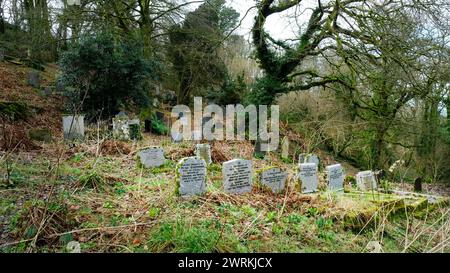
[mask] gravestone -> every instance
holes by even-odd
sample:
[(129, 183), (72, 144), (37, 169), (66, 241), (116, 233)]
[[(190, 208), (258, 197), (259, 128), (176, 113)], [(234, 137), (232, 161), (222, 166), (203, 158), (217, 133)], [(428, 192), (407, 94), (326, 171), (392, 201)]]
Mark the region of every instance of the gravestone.
[(248, 160), (239, 159), (235, 159), (223, 163), (223, 169), (222, 167), (224, 190), (228, 193), (235, 193), (240, 194), (244, 193), (251, 192), (252, 188), (252, 162)]
[(123, 112), (121, 112), (113, 118), (113, 137), (116, 139), (123, 140), (125, 141), (139, 139), (141, 138), (140, 129), (140, 121), (141, 120), (137, 119), (130, 120), (128, 116)]
[(63, 124), (64, 138), (69, 140), (82, 139), (84, 138), (84, 116), (82, 115), (72, 116), (74, 115), (63, 116)]
[(301, 189), (302, 193), (309, 193), (316, 192), (318, 189), (318, 180), (317, 171), (318, 169), (316, 164), (314, 163), (302, 163), (304, 164), (299, 164), (299, 177), (301, 181)]
[(342, 167), (341, 164), (334, 164), (336, 165), (327, 166), (326, 168), (328, 187), (329, 189), (334, 191), (338, 191), (343, 190), (344, 184), (344, 172)]
[(206, 191), (206, 173), (207, 175), (206, 165), (205, 161), (201, 158), (197, 157), (189, 157), (181, 160), (176, 167), (177, 171), (177, 181), (178, 191), (177, 191), (180, 196), (184, 196), (203, 195)]
[(3, 61), (4, 61), (5, 57), (5, 50), (2, 48), (0, 48), (0, 62)]
[(285, 188), (285, 185), (287, 177), (287, 173), (280, 169), (281, 168), (274, 167), (269, 169), (268, 169), (260, 173), (259, 178), (262, 185), (267, 187), (271, 189), (273, 193), (278, 193), (282, 192)]
[(32, 71), (28, 73), (28, 79), (27, 81), (28, 85), (29, 85), (35, 88), (40, 88), (40, 73), (36, 71)]
[(306, 160), (308, 154), (304, 153), (301, 153), (299, 156), (299, 161), (298, 163), (300, 164), (307, 163)]
[(363, 191), (372, 190), (376, 190), (377, 188), (377, 184), (374, 173), (371, 171), (365, 171), (357, 173), (356, 178), (358, 188)]
[(139, 151), (138, 155), (140, 163), (146, 168), (153, 168), (162, 166), (165, 162), (164, 151), (162, 148), (158, 147), (149, 147), (151, 148), (146, 148)]
[(317, 155), (313, 154), (309, 154), (303, 153), (299, 155), (299, 164), (308, 163), (315, 163), (318, 168), (320, 165), (320, 161)]
[(281, 158), (285, 159), (289, 159), (289, 150), (290, 142), (288, 138), (286, 137), (284, 137), (282, 141), (281, 148)]
[(206, 164), (209, 165), (212, 163), (211, 154), (211, 148), (209, 144), (197, 144), (196, 147), (196, 156), (201, 158), (205, 160)]

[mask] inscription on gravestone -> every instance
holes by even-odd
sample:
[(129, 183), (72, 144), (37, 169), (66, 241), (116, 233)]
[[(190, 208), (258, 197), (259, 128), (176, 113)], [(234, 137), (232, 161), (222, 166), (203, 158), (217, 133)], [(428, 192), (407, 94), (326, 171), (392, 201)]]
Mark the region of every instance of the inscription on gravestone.
[(269, 187), (272, 191), (274, 193), (278, 193), (282, 192), (285, 188), (285, 184), (287, 177), (287, 173), (282, 170), (279, 168), (274, 167), (264, 171), (260, 173), (260, 181), (262, 185)]
[(336, 165), (327, 166), (326, 169), (328, 185), (328, 189), (336, 191), (343, 190), (344, 184), (344, 172), (342, 166), (339, 164), (334, 164)]
[(179, 186), (178, 191), (179, 195), (184, 196), (203, 195), (206, 191), (206, 165), (205, 161), (201, 158), (197, 157), (189, 157), (181, 160), (177, 166)]
[(301, 181), (301, 187), (302, 193), (309, 193), (316, 192), (318, 188), (318, 186), (317, 165), (314, 163), (304, 163), (299, 165), (299, 177)]
[(146, 168), (151, 168), (163, 166), (165, 162), (164, 151), (162, 148), (158, 147), (149, 147), (151, 148), (142, 149), (138, 154), (139, 159), (141, 164)]
[(234, 159), (223, 163), (223, 176), (224, 190), (228, 193), (236, 193), (238, 194), (250, 192), (252, 189), (252, 162), (248, 160)]

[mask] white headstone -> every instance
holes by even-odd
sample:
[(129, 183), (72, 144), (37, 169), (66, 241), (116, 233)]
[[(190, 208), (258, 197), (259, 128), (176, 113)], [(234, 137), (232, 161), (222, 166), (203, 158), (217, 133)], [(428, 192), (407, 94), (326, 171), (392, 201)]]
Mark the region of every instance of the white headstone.
[(63, 116), (63, 124), (64, 138), (67, 139), (71, 140), (76, 139), (80, 139), (84, 138), (85, 131), (84, 128), (84, 117), (83, 115), (79, 115), (77, 116)]
[(196, 156), (204, 159), (207, 165), (209, 165), (212, 163), (211, 154), (211, 148), (209, 144), (197, 144), (196, 147)]
[(151, 148), (146, 148), (139, 151), (138, 156), (141, 164), (146, 168), (153, 168), (162, 166), (165, 162), (164, 151), (162, 148), (158, 147), (149, 147)]
[(252, 188), (252, 162), (248, 160), (234, 159), (223, 163), (223, 168), (222, 170), (223, 174), (223, 178), (224, 190), (228, 193), (235, 193), (239, 194), (244, 193), (251, 192)]
[(342, 167), (341, 164), (334, 164), (336, 165), (327, 166), (326, 169), (328, 185), (328, 189), (336, 191), (343, 190), (344, 184), (344, 172)]
[(359, 172), (356, 176), (357, 185), (359, 189), (363, 191), (372, 190), (376, 190), (377, 188), (377, 184), (375, 176), (373, 172), (369, 170), (370, 171), (367, 171)]
[(179, 184), (178, 192), (180, 196), (186, 196), (201, 195), (206, 192), (206, 174), (207, 174), (205, 161), (201, 158), (197, 157), (189, 157), (181, 160), (177, 166), (177, 177)]
[(282, 192), (285, 188), (285, 184), (287, 177), (287, 173), (282, 170), (279, 168), (274, 167), (264, 171), (260, 173), (260, 181), (262, 185), (269, 187), (272, 191), (272, 192), (277, 193)]
[(301, 189), (302, 193), (309, 193), (316, 192), (318, 189), (317, 165), (314, 163), (302, 163), (304, 164), (299, 164), (299, 177), (301, 181)]
[(308, 163), (315, 163), (318, 167), (320, 162), (320, 161), (317, 155), (313, 154), (309, 154), (303, 153), (299, 155), (299, 164)]

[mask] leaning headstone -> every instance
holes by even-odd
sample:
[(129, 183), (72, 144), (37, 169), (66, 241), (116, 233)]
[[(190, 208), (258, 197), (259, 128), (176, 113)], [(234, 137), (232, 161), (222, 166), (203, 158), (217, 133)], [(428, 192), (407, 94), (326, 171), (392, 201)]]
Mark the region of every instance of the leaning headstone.
[(197, 144), (196, 147), (196, 156), (201, 158), (205, 160), (206, 164), (209, 165), (212, 163), (211, 154), (211, 148), (209, 144)]
[(278, 193), (282, 192), (285, 188), (285, 185), (287, 177), (287, 173), (280, 169), (280, 168), (275, 167), (267, 169), (262, 172), (261, 172), (259, 176), (260, 182), (262, 185), (267, 187), (271, 189), (273, 193)]
[(344, 172), (342, 167), (341, 164), (334, 164), (336, 165), (327, 166), (326, 169), (328, 185), (329, 190), (338, 191), (343, 190), (344, 184)]
[(290, 142), (288, 138), (286, 137), (284, 138), (283, 138), (281, 146), (281, 158), (285, 159), (289, 159), (289, 148)]
[(223, 170), (222, 168), (223, 176), (223, 180), (224, 188), (225, 192), (230, 193), (235, 193), (240, 194), (250, 192), (252, 189), (252, 162), (248, 160), (234, 159), (223, 163)]
[(151, 148), (146, 148), (139, 151), (138, 155), (140, 163), (140, 164), (146, 168), (151, 168), (163, 166), (165, 162), (164, 151), (162, 148), (158, 147), (149, 147)]
[(377, 188), (377, 184), (374, 173), (373, 172), (369, 170), (370, 171), (365, 171), (357, 173), (356, 178), (358, 188), (363, 191), (372, 190), (376, 190)]
[(205, 161), (201, 158), (197, 157), (189, 157), (187, 158), (183, 158), (178, 164), (176, 168), (177, 170), (177, 193), (181, 196), (186, 196), (203, 195), (206, 191), (206, 174), (207, 174)]
[(28, 73), (28, 82), (27, 80), (28, 85), (29, 85), (35, 88), (40, 88), (40, 73), (37, 71), (32, 71)]
[(317, 165), (314, 163), (304, 163), (299, 165), (299, 177), (301, 181), (301, 189), (302, 193), (309, 193), (316, 192), (318, 189)]
[(72, 116), (74, 115), (69, 115), (67, 116), (63, 116), (63, 122), (64, 138), (69, 140), (82, 139), (84, 138), (85, 129), (84, 126), (84, 116), (82, 115)]

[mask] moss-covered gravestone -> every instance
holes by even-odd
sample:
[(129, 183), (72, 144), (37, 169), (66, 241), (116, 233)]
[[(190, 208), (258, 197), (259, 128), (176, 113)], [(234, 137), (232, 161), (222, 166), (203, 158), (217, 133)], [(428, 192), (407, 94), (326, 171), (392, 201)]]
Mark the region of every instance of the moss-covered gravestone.
[(206, 164), (209, 165), (212, 163), (211, 154), (211, 148), (209, 144), (197, 144), (196, 147), (196, 156), (201, 158), (205, 160)]
[(327, 166), (326, 168), (326, 172), (328, 185), (328, 189), (331, 190), (335, 191), (339, 191), (344, 189), (344, 171), (341, 165), (342, 164), (334, 164), (336, 165)]
[(253, 184), (252, 183), (252, 161), (240, 159), (235, 159), (223, 163), (222, 171), (223, 173), (223, 183), (225, 192), (229, 193), (238, 194), (246, 193), (251, 192)]
[(270, 167), (270, 168), (263, 170), (259, 175), (259, 181), (262, 186), (271, 189), (273, 193), (278, 193), (282, 192), (285, 188), (286, 181), (287, 177), (287, 173), (285, 172), (281, 169), (277, 167)]
[(357, 185), (360, 191), (376, 190), (377, 188), (377, 184), (375, 176), (373, 172), (369, 170), (370, 171), (365, 171), (357, 173), (356, 178)]
[(165, 164), (164, 150), (162, 148), (158, 147), (148, 147), (150, 148), (141, 149), (138, 153), (138, 157), (140, 165), (146, 168), (152, 168), (159, 167)]
[(302, 163), (304, 164), (299, 164), (299, 177), (301, 184), (301, 189), (302, 193), (310, 193), (317, 192), (318, 188), (318, 178), (317, 173), (318, 169), (316, 164), (314, 163)]
[(121, 112), (113, 118), (113, 136), (115, 139), (127, 141), (130, 140), (138, 140), (142, 139), (141, 128), (139, 119), (135, 119), (131, 120), (129, 118), (125, 113)]
[(202, 158), (196, 157), (190, 157), (186, 158), (183, 158), (178, 164), (176, 168), (176, 191), (179, 196), (190, 196), (203, 195), (206, 191), (206, 183), (207, 173), (206, 162)]

